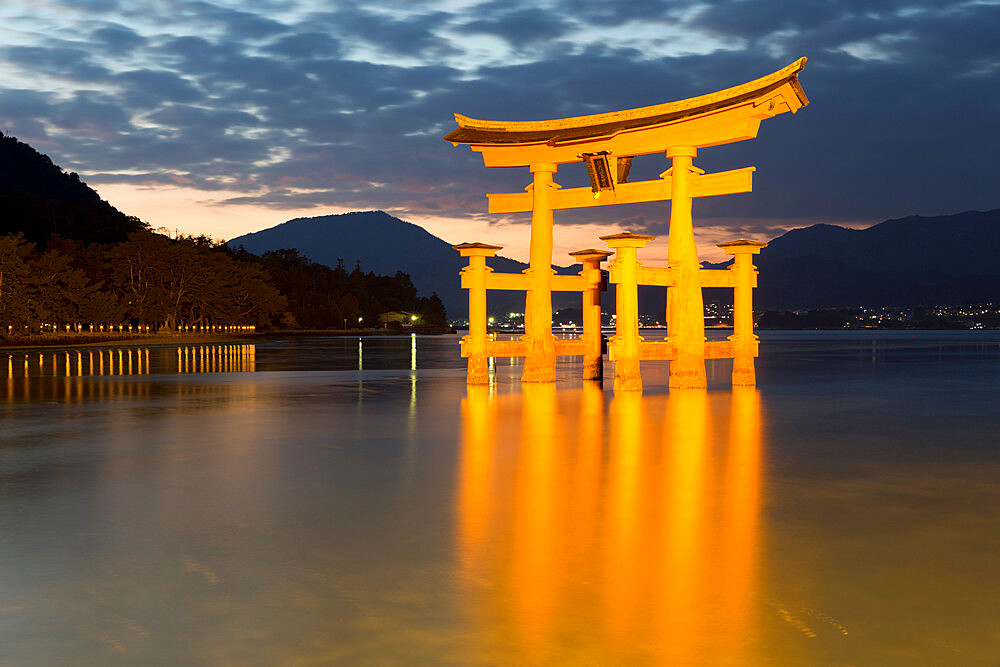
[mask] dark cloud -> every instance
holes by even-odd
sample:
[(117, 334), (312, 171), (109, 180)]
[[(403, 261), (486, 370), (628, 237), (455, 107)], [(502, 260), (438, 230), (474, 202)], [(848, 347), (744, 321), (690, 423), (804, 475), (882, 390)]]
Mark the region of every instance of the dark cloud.
[(338, 33), (344, 41), (361, 40), (387, 52), (408, 56), (440, 56), (459, 52), (456, 48), (446, 42), (438, 35), (437, 30), (447, 23), (451, 16), (447, 13), (435, 11), (397, 18), (386, 13), (376, 13), (354, 8), (314, 16), (311, 21)]
[(6, 134), (26, 138), (31, 137), (36, 144), (50, 146), (48, 131), (43, 120), (49, 111), (51, 95), (37, 91), (22, 89), (6, 89), (0, 88), (0, 130)]
[(156, 112), (148, 115), (147, 119), (162, 125), (185, 130), (194, 129), (198, 132), (208, 134), (223, 132), (228, 129), (238, 127), (253, 127), (258, 126), (260, 121), (257, 117), (245, 112), (214, 109), (185, 105), (175, 104), (163, 107)]
[(339, 41), (327, 34), (316, 32), (303, 32), (284, 36), (263, 48), (263, 51), (280, 57), (284, 57), (294, 60), (327, 59), (339, 56), (342, 50)]
[(201, 20), (218, 23), (224, 27), (228, 38), (237, 40), (260, 39), (270, 37), (287, 32), (289, 28), (283, 24), (268, 17), (263, 14), (233, 9), (209, 2), (189, 1), (183, 3), (183, 11), (187, 14), (197, 17)]
[(245, 89), (281, 89), (304, 83), (305, 79), (297, 67), (286, 60), (248, 54), (238, 43), (212, 40), (198, 37), (184, 37), (168, 41), (162, 48), (162, 52), (175, 63), (174, 67), (181, 74), (194, 76), (207, 85), (218, 84), (222, 90)]
[(633, 215), (619, 219), (617, 224), (625, 230), (636, 233), (643, 233), (656, 235), (661, 234), (664, 221), (662, 216), (653, 216), (638, 214), (640, 215)]
[(536, 8), (512, 9), (509, 2), (494, 2), (487, 6), (476, 7), (475, 13), (483, 17), (464, 24), (460, 29), (465, 32), (491, 34), (502, 38), (518, 47), (535, 42), (554, 39), (564, 35), (572, 25), (559, 14)]
[(0, 90), (0, 110), (10, 119), (29, 117), (41, 118), (45, 117), (47, 110), (51, 108), (53, 94), (26, 89), (7, 88)]
[(68, 130), (77, 133), (85, 133), (88, 138), (95, 140), (105, 140), (117, 137), (122, 131), (127, 129), (129, 122), (127, 114), (120, 106), (115, 98), (102, 92), (84, 90), (76, 92), (69, 100), (52, 105), (49, 116), (53, 124), (64, 130)]
[(73, 6), (80, 9), (87, 9), (97, 11), (107, 12), (119, 10), (122, 4), (120, 0), (74, 0)]
[(154, 108), (170, 102), (191, 102), (203, 99), (204, 95), (194, 84), (174, 72), (161, 70), (132, 70), (117, 75), (113, 78), (121, 88), (124, 106), (134, 110)]
[(103, 46), (106, 52), (110, 54), (123, 55), (128, 54), (145, 44), (146, 40), (136, 32), (128, 27), (116, 24), (109, 24), (95, 30), (91, 33), (91, 40), (96, 44)]
[(1000, 42), (996, 39), (1000, 31), (1000, 5), (970, 4), (938, 15), (917, 15), (907, 26), (908, 38), (900, 41), (895, 47), (897, 59), (934, 74), (937, 67), (944, 66), (950, 71), (941, 71), (941, 75), (967, 75), (981, 73), (983, 66), (997, 65), (1000, 61)]
[(105, 79), (110, 73), (108, 69), (93, 62), (88, 51), (82, 48), (59, 46), (16, 46), (6, 49), (6, 59), (31, 69), (41, 69), (47, 73), (57, 75), (83, 83)]
[(749, 2), (745, 0), (728, 0), (704, 5), (699, 11), (693, 25), (707, 28), (725, 35), (742, 37), (755, 40), (780, 31), (814, 30), (853, 15), (852, 3), (839, 0), (818, 0), (811, 2), (801, 2), (794, 0), (771, 0), (767, 2)]
[(631, 21), (673, 20), (677, 14), (693, 6), (701, 6), (700, 0), (632, 0), (628, 2), (608, 2), (604, 0), (561, 0), (556, 5), (556, 10), (560, 15), (572, 16), (597, 27), (605, 26), (609, 27), (618, 26)]

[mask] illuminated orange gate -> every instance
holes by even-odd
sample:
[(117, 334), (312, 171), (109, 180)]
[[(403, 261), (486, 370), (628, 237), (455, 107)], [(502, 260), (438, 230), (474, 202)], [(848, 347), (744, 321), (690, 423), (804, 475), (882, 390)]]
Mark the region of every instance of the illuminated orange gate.
[[(635, 255), (641, 235), (604, 237), (617, 252), (611, 276), (636, 274), (625, 289), (618, 283), (619, 329), (609, 348), (616, 365), (615, 390), (640, 389), (639, 361), (643, 358), (670, 359), (670, 387), (706, 387), (704, 359), (721, 355), (741, 358), (734, 365), (734, 381), (753, 384), (753, 355), (757, 352), (749, 310), (754, 271), (749, 258), (763, 246), (742, 241), (722, 246), (737, 258), (732, 273), (718, 280), (736, 291), (734, 312), (739, 309), (740, 321), (728, 346), (706, 345), (702, 291), (717, 275), (700, 269), (690, 210), (693, 198), (751, 191), (753, 166), (709, 175), (692, 165), (698, 149), (754, 138), (762, 121), (783, 112), (794, 112), (809, 103), (796, 77), (806, 64), (803, 57), (786, 68), (740, 86), (676, 102), (604, 114), (545, 121), (482, 121), (455, 114), (459, 127), (444, 138), (454, 145), (465, 144), (481, 154), (487, 167), (528, 167), (534, 179), (525, 192), (488, 194), (490, 213), (532, 212), (530, 260), (517, 289), (526, 289), (525, 332), (517, 351), (525, 354), (522, 382), (546, 382), (555, 380), (556, 342), (551, 330), (551, 294), (559, 277), (552, 274), (553, 210), (671, 200), (668, 242), (668, 266), (657, 271), (650, 268), (639, 269)], [(632, 316), (633, 292), (639, 284), (666, 285), (668, 341), (655, 345), (639, 345), (637, 312)], [(485, 347), (485, 309), (470, 314), (470, 330), (462, 352), (470, 358), (469, 382), (489, 381), (478, 369), (478, 356)], [(672, 164), (658, 179), (639, 182), (627, 181), (634, 156), (663, 152)], [(592, 187), (562, 189), (552, 180), (559, 164), (586, 162)]]

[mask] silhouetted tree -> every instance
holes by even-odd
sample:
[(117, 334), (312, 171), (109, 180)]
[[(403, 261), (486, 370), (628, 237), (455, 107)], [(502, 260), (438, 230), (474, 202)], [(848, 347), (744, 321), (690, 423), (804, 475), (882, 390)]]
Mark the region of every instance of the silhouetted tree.
[(28, 266), (26, 260), (32, 250), (21, 233), (9, 236), (0, 237), (0, 324), (4, 325), (0, 332), (6, 333), (6, 327), (12, 325), (20, 327), (24, 325), (29, 317), (27, 287)]

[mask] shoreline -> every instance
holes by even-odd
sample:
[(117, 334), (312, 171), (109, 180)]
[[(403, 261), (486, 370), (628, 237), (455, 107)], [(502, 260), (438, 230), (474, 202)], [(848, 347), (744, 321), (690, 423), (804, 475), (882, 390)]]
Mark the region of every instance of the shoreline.
[(452, 327), (425, 327), (427, 328), (393, 329), (382, 328), (352, 329), (276, 329), (269, 330), (263, 335), (268, 338), (306, 336), (336, 337), (351, 336), (407, 336), (411, 334), (426, 335), (443, 335), (455, 333), (456, 329)]
[(154, 346), (234, 343), (259, 340), (266, 336), (260, 333), (236, 335), (218, 334), (92, 334), (82, 333), (66, 335), (43, 335), (28, 337), (19, 337), (12, 340), (0, 340), (0, 350), (27, 350), (58, 347), (67, 348), (93, 347), (120, 344), (138, 344)]
[(454, 333), (453, 329), (438, 328), (422, 331), (383, 329), (315, 330), (274, 330), (244, 334), (226, 334), (222, 333), (204, 334), (181, 333), (177, 334), (141, 334), (131, 333), (115, 334), (86, 332), (65, 334), (41, 334), (0, 339), (0, 351), (10, 351), (55, 348), (85, 348), (101, 346), (137, 344), (147, 346), (218, 344), (252, 342), (273, 338), (308, 336), (339, 337), (348, 336), (396, 336), (414, 333), (425, 335), (436, 335)]

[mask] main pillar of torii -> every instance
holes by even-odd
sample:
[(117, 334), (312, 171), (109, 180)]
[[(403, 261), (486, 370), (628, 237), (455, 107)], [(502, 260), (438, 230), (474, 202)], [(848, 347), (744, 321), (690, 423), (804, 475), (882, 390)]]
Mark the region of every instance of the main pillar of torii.
[[(692, 165), (698, 149), (755, 138), (762, 120), (805, 106), (809, 102), (796, 77), (807, 61), (803, 57), (783, 69), (749, 83), (702, 96), (659, 105), (609, 113), (545, 121), (487, 121), (454, 115), (460, 127), (443, 138), (455, 145), (464, 144), (482, 154), (486, 167), (528, 167), (534, 178), (524, 193), (488, 194), (490, 213), (532, 212), (529, 279), (525, 313), (525, 342), (529, 345), (521, 381), (555, 381), (554, 338), (551, 331), (551, 289), (554, 210), (631, 203), (672, 200), (668, 241), (668, 262), (671, 273), (667, 308), (668, 338), (678, 351), (671, 363), (670, 387), (706, 387), (703, 308), (698, 258), (691, 215), (692, 198), (751, 191), (753, 166), (709, 175)], [(657, 180), (628, 182), (633, 157), (662, 152), (673, 164)], [(553, 179), (559, 165), (586, 162), (592, 187), (562, 189)]]

